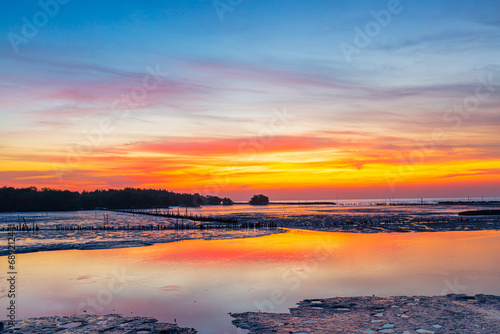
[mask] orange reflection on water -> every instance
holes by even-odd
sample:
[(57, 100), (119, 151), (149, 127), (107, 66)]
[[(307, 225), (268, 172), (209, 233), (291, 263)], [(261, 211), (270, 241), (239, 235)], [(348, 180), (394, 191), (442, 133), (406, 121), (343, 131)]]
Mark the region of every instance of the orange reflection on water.
[[(369, 266), (375, 262), (387, 262), (404, 260), (419, 265), (424, 269), (429, 267), (439, 259), (448, 258), (456, 258), (458, 262), (464, 263), (471, 259), (484, 257), (485, 248), (489, 248), (489, 254), (500, 250), (500, 244), (496, 239), (500, 232), (496, 231), (408, 233), (379, 233), (375, 234), (322, 232), (298, 230), (290, 230), (285, 234), (277, 234), (256, 238), (225, 240), (192, 240), (166, 244), (157, 244), (153, 247), (130, 248), (111, 250), (107, 250), (108, 254), (119, 254), (126, 257), (138, 257), (147, 258), (149, 262), (188, 262), (200, 265), (207, 263), (212, 264), (216, 261), (227, 262), (239, 261), (246, 262), (281, 261), (296, 262), (306, 258), (322, 257), (322, 253), (332, 256), (337, 264), (346, 263)], [(475, 260), (468, 262), (472, 267), (479, 265)], [(483, 247), (477, 247), (479, 242)]]
[(348, 236), (340, 233), (334, 235), (330, 233), (307, 231), (296, 231), (292, 230), (282, 234), (277, 234), (256, 238), (224, 240), (192, 240), (168, 244), (158, 244), (153, 247), (132, 248), (117, 250), (117, 252), (131, 256), (143, 256), (155, 261), (187, 261), (202, 265), (206, 263), (213, 263), (214, 261), (231, 262), (236, 260), (247, 261), (296, 261), (310, 256), (318, 248), (334, 249), (339, 247)]

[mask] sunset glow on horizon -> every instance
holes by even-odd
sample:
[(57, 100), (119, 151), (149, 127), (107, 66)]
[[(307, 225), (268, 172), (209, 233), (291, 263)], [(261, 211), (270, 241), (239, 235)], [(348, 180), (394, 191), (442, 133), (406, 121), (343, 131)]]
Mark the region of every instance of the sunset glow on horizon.
[[(0, 135), (0, 186), (51, 188), (77, 190), (135, 187), (227, 196), (235, 200), (248, 200), (253, 194), (264, 193), (274, 200), (497, 196), (500, 183), (500, 4), (489, 1), (439, 1), (428, 3), (407, 0), (338, 2), (292, 0), (288, 2), (236, 1), (224, 12), (210, 1), (102, 1), (58, 1), (50, 10), (33, 1), (11, 4), (0, 13)], [(48, 20), (36, 24), (42, 12)], [(29, 33), (28, 20), (37, 31)]]

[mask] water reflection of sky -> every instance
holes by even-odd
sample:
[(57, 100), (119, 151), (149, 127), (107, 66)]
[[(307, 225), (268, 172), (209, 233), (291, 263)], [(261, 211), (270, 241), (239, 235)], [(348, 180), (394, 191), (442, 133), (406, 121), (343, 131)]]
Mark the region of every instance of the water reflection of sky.
[[(136, 248), (75, 251), (58, 251), (18, 255), (18, 264), (20, 291), (18, 301), (20, 317), (78, 313), (84, 310), (90, 313), (121, 313), (127, 315), (155, 316), (162, 321), (177, 321), (182, 326), (194, 327), (202, 333), (237, 333), (231, 325), (228, 313), (254, 310), (286, 312), (295, 302), (307, 298), (368, 295), (437, 295), (445, 293), (483, 293), (500, 294), (500, 231), (383, 234), (358, 234), (298, 231), (291, 231), (287, 233), (254, 238), (233, 240), (194, 240)], [(2, 305), (7, 302), (4, 289), (2, 293)]]

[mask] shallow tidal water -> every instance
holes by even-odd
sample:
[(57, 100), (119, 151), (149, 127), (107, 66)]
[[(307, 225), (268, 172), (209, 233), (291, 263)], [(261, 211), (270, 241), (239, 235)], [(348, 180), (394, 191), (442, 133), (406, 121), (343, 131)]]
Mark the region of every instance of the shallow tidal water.
[[(158, 216), (140, 215), (109, 211), (92, 210), (88, 211), (60, 212), (0, 213), (0, 227), (5, 230), (0, 232), (0, 238), (7, 239), (6, 227), (10, 224), (18, 225), (26, 223), (28, 227), (40, 227), (36, 232), (16, 232), (16, 249), (18, 253), (54, 250), (113, 248), (150, 245), (156, 243), (190, 239), (227, 239), (259, 236), (278, 232), (272, 229), (203, 229), (175, 230), (171, 228), (177, 223), (187, 223), (194, 226), (193, 222)], [(332, 223), (358, 225), (362, 222), (390, 221), (410, 230), (413, 223), (429, 221), (449, 220), (456, 221), (460, 211), (496, 208), (496, 206), (464, 205), (413, 205), (381, 206), (358, 203), (354, 205), (282, 205), (254, 206), (243, 204), (228, 206), (206, 206), (198, 208), (173, 208), (160, 210), (207, 216), (220, 216), (236, 219), (241, 223), (273, 222), (280, 226), (314, 230), (331, 229)], [(479, 229), (486, 228), (499, 229), (500, 223), (498, 216), (476, 216), (467, 218), (468, 224)], [(170, 227), (170, 229), (154, 230), (123, 230), (124, 227), (152, 226)], [(0, 255), (8, 255), (6, 243), (0, 243)], [(93, 230), (75, 230), (76, 227), (93, 227)], [(73, 230), (60, 231), (57, 227), (73, 227)], [(456, 227), (460, 229), (460, 223), (456, 223)], [(454, 222), (447, 227), (453, 228)]]
[[(286, 233), (243, 239), (219, 240), (188, 240), (145, 247), (98, 250), (69, 250), (21, 254), (17, 254), (18, 288), (18, 318), (51, 315), (66, 315), (85, 312), (95, 314), (120, 313), (126, 315), (152, 316), (164, 322), (176, 322), (183, 327), (193, 327), (201, 333), (244, 333), (232, 326), (229, 312), (259, 311), (286, 312), (302, 299), (344, 296), (434, 295), (453, 293), (475, 294), (480, 293), (500, 295), (500, 231), (478, 231), (362, 234), (291, 230)], [(8, 303), (5, 286), (1, 285), (1, 307)], [(0, 261), (7, 264), (7, 257), (1, 257)], [(2, 273), (1, 280), (7, 277)]]

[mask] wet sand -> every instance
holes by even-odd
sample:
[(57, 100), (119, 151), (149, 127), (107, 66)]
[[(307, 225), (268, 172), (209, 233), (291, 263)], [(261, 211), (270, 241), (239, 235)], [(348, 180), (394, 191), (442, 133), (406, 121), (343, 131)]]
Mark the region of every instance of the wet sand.
[(481, 217), (465, 218), (450, 216), (452, 217), (409, 219), (405, 217), (401, 218), (394, 218), (365, 219), (361, 218), (341, 219), (326, 219), (322, 221), (292, 222), (285, 222), (279, 226), (290, 228), (297, 228), (318, 231), (340, 232), (377, 233), (408, 232), (434, 232), (457, 231), (472, 231), (495, 230), (500, 230), (500, 219), (496, 217), (495, 218)]

